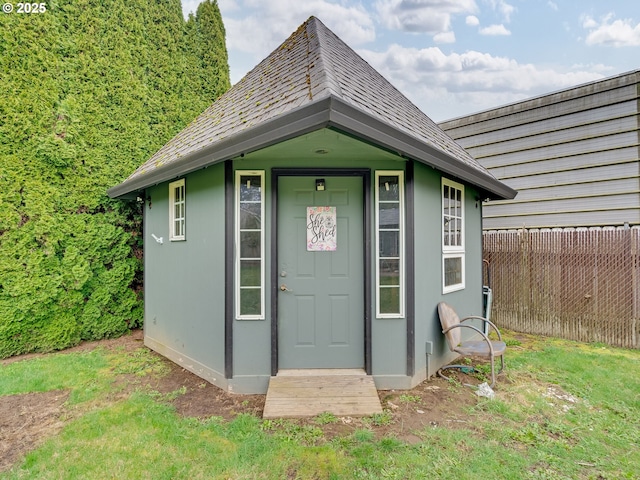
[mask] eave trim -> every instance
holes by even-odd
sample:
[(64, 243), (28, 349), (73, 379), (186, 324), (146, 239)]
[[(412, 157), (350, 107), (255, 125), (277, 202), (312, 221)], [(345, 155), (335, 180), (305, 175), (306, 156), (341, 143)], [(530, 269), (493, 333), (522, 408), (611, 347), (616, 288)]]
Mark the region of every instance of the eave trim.
[(151, 172), (126, 181), (108, 190), (108, 195), (112, 198), (123, 198), (148, 187), (180, 177), (197, 170), (227, 160), (324, 128), (330, 127), (377, 146), (394, 152), (403, 157), (413, 159), (481, 189), (487, 199), (513, 199), (517, 192), (498, 180), (489, 173), (485, 173), (457, 158), (444, 152), (412, 135), (374, 117), (368, 113), (334, 96), (328, 96), (241, 132)]

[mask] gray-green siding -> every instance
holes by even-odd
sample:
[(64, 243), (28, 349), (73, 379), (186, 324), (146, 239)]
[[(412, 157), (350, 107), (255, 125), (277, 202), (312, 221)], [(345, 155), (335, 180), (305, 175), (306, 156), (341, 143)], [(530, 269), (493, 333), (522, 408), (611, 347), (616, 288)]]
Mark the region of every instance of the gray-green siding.
[[(416, 207), (415, 231), (416, 248), (415, 257), (416, 285), (415, 289), (416, 313), (415, 332), (416, 372), (428, 370), (426, 376), (433, 376), (440, 366), (456, 357), (448, 351), (437, 314), (437, 302), (445, 301), (453, 306), (461, 317), (471, 315), (482, 315), (482, 253), (481, 202), (475, 202), (476, 192), (469, 186), (465, 186), (465, 245), (466, 277), (464, 290), (442, 294), (441, 215), (440, 183), (441, 179), (440, 173), (421, 165), (416, 165), (415, 174), (415, 201)], [(427, 356), (428, 342), (432, 342), (433, 354)]]
[[(186, 241), (169, 242), (168, 184), (162, 184), (147, 190), (144, 215), (144, 235), (145, 247), (144, 270), (145, 294), (145, 343), (188, 369), (214, 383), (224, 385), (224, 239), (224, 178), (222, 165), (217, 165), (186, 176)], [(164, 239), (162, 245), (155, 241), (151, 234)]]
[[(168, 183), (148, 189), (146, 195), (151, 199), (145, 203), (145, 343), (182, 366), (225, 389), (239, 393), (265, 393), (271, 372), (271, 324), (269, 299), (271, 259), (266, 257), (266, 318), (262, 320), (233, 320), (233, 377), (225, 380), (224, 260), (225, 256), (224, 207), (224, 166), (216, 165), (186, 176), (186, 242), (169, 242)], [(476, 189), (465, 185), (466, 276), (465, 289), (442, 295), (441, 198), (441, 174), (432, 168), (415, 163), (415, 323), (413, 376), (407, 375), (407, 318), (391, 319), (374, 317), (371, 322), (372, 372), (378, 388), (410, 388), (436, 372), (437, 368), (453, 358), (445, 344), (436, 310), (437, 303), (442, 300), (449, 302), (463, 315), (480, 314), (482, 309), (481, 203), (476, 201)], [(254, 159), (250, 156), (234, 161), (234, 170), (265, 170), (266, 194), (265, 198), (266, 252), (270, 252), (271, 169), (300, 167), (299, 160)], [(371, 168), (372, 179), (376, 170), (405, 170), (405, 161), (378, 160), (353, 160), (348, 167)], [(327, 168), (344, 167), (344, 160), (334, 160), (312, 165)], [(150, 234), (163, 237), (163, 244), (158, 244)], [(372, 278), (372, 297), (375, 301), (375, 283)]]

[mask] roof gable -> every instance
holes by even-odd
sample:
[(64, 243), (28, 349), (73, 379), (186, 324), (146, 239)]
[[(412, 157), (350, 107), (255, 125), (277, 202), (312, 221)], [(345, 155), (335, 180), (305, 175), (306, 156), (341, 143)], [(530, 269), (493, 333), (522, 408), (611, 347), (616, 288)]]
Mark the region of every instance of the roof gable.
[[(369, 139), (360, 125), (374, 124), (374, 130), (384, 130), (390, 140), (379, 145), (406, 155), (409, 150), (415, 150), (411, 156), (464, 179), (469, 172), (473, 183), (479, 181), (482, 188), (501, 197), (513, 192), (494, 177), (383, 77), (315, 17), (311, 17), (281, 45), (142, 165), (125, 182), (107, 192), (112, 196), (120, 196), (145, 187), (236, 156), (252, 148), (257, 149), (310, 130), (330, 126), (340, 129), (350, 122), (351, 133), (376, 144), (382, 135), (372, 132)], [(406, 137), (402, 142), (394, 142), (394, 137)]]

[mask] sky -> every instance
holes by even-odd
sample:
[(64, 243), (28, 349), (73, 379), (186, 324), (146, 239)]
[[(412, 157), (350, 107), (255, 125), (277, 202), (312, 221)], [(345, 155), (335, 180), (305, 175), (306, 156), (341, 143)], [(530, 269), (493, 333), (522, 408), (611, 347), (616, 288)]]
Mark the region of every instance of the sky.
[[(231, 79), (233, 85), (274, 50), (311, 16), (315, 16), (352, 48), (433, 120), (437, 122), (470, 114), (630, 71), (640, 69), (640, 5), (637, 0), (251, 0), (217, 0), (225, 27)], [(195, 13), (200, 0), (182, 0), (183, 14)]]

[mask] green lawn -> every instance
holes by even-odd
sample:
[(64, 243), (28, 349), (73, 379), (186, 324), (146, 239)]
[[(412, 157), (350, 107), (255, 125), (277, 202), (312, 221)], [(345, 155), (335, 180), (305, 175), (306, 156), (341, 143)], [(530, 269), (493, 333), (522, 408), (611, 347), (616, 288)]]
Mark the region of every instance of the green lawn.
[[(325, 439), (321, 426), (338, 420), (328, 413), (300, 425), (284, 421), (266, 421), (244, 413), (227, 422), (219, 417), (203, 420), (181, 417), (167, 401), (172, 394), (161, 394), (143, 386), (146, 375), (162, 375), (163, 362), (143, 348), (133, 352), (98, 350), (81, 353), (57, 353), (0, 366), (0, 395), (57, 390), (70, 390), (65, 427), (0, 476), (4, 479), (294, 479), (398, 479), (445, 478), (468, 479), (640, 479), (640, 352), (550, 339), (536, 339), (521, 343), (508, 335), (507, 377), (500, 376), (494, 400), (480, 399), (466, 413), (468, 422), (450, 429), (440, 425), (413, 432), (418, 441), (408, 444), (394, 437), (375, 435), (376, 426), (393, 420), (393, 410), (371, 419), (348, 435)], [(123, 378), (139, 378), (135, 392), (123, 387)], [(413, 402), (418, 400), (410, 395), (399, 396), (400, 401)], [(466, 387), (450, 386), (467, 395)]]

